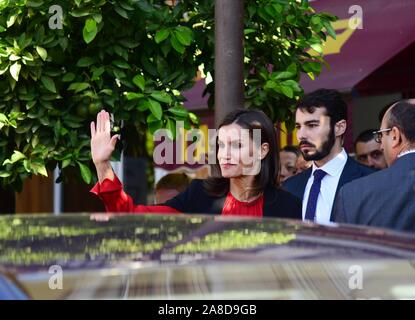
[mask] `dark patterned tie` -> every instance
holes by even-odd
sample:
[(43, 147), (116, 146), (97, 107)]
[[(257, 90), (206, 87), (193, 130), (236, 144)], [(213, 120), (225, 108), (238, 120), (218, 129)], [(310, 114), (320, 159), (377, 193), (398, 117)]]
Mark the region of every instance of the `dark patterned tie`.
[(327, 173), (324, 171), (319, 169), (314, 171), (314, 180), (310, 190), (307, 205), (305, 216), (305, 220), (309, 220), (314, 221), (316, 212), (317, 201), (319, 193), (320, 193), (321, 181)]

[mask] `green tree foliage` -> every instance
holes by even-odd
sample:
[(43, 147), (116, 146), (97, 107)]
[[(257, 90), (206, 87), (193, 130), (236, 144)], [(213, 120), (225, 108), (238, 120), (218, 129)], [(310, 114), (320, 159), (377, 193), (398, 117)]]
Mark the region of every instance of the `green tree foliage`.
[[(192, 87), (198, 66), (204, 65), (204, 72), (214, 74), (214, 0), (186, 1), (174, 1), (172, 6), (160, 0), (71, 0), (67, 1), (45, 0), (0, 0), (0, 178), (3, 184), (20, 190), (24, 179), (34, 174), (47, 175), (47, 169), (75, 167), (85, 182), (89, 183), (94, 179), (90, 167), (89, 136), (89, 124), (99, 110), (106, 109), (115, 116), (114, 132), (121, 131), (124, 142), (138, 133), (165, 128), (174, 136), (175, 121), (182, 120), (187, 128), (198, 124), (197, 117), (183, 108), (184, 97), (179, 93)], [(307, 1), (281, 0), (246, 1), (245, 42), (246, 105), (261, 108), (275, 120), (292, 120), (292, 107), (303, 91), (298, 84), (301, 71), (313, 77), (320, 74), (322, 55), (310, 56), (306, 51), (311, 47), (321, 54), (321, 46), (326, 36), (324, 30), (335, 36), (330, 24), (334, 18), (327, 14), (314, 14)], [(131, 139), (136, 152), (145, 150), (143, 143), (136, 143)], [(210, 104), (213, 105), (213, 84), (206, 88), (211, 94)]]
[(326, 38), (326, 33), (335, 39), (335, 33), (331, 25), (331, 21), (335, 21), (336, 17), (323, 13), (315, 14), (307, 1), (270, 0), (258, 0), (254, 1), (246, 1), (245, 38), (245, 96), (248, 106), (262, 109), (267, 114), (275, 121), (286, 121), (289, 129), (294, 128), (295, 103), (303, 94), (303, 90), (299, 84), (301, 74), (305, 73), (312, 79), (319, 75), (324, 61), (322, 54), (322, 46)]

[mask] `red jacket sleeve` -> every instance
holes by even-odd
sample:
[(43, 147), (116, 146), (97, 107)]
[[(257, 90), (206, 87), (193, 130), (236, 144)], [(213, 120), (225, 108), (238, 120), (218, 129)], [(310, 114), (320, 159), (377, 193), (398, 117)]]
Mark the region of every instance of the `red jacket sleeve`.
[(173, 208), (168, 206), (158, 205), (160, 206), (134, 205), (132, 198), (127, 194), (124, 191), (121, 183), (117, 176), (115, 176), (114, 180), (106, 179), (101, 183), (98, 182), (90, 191), (99, 197), (103, 202), (105, 206), (107, 212), (132, 213), (158, 213), (175, 214), (180, 212)]

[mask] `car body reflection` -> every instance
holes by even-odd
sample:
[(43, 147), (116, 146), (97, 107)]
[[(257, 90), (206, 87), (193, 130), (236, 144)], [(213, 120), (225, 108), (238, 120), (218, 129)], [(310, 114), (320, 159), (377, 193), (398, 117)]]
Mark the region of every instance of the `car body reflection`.
[[(57, 217), (48, 215), (32, 216), (6, 216), (0, 218), (0, 271), (10, 293), (9, 298), (58, 299), (294, 299), (330, 299), (415, 298), (415, 236), (407, 233), (398, 233), (381, 229), (337, 225), (333, 224), (326, 226), (290, 220), (241, 218), (200, 215), (146, 215), (70, 214)], [(51, 269), (54, 265), (62, 270), (62, 286), (58, 288), (51, 286), (51, 279), (57, 276)]]

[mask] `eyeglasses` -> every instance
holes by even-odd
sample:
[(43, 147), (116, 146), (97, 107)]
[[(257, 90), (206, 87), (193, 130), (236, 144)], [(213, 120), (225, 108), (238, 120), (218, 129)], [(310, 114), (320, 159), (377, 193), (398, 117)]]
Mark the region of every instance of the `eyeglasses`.
[(387, 132), (393, 129), (391, 128), (385, 128), (387, 129), (383, 129), (376, 131), (373, 132), (374, 138), (377, 143), (381, 143), (382, 138), (383, 134), (383, 132)]

